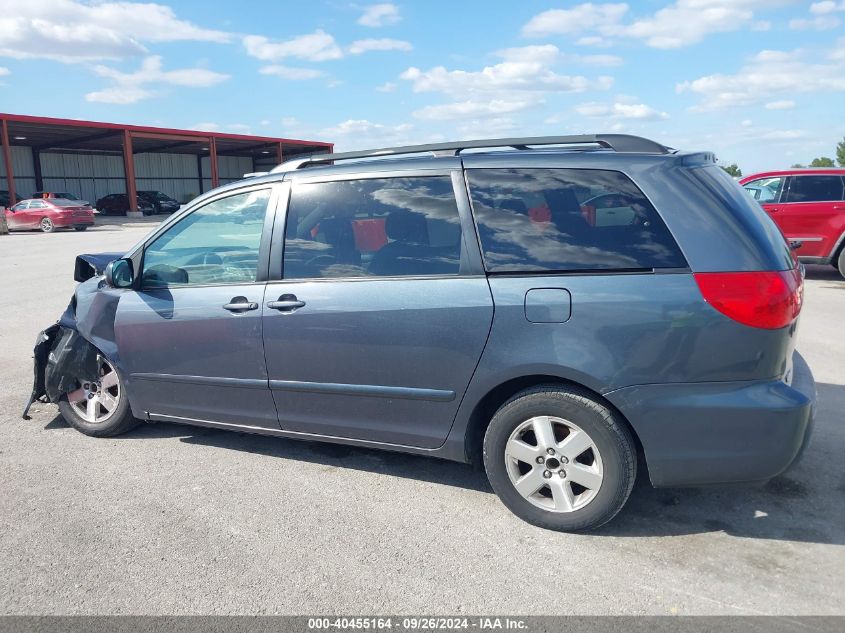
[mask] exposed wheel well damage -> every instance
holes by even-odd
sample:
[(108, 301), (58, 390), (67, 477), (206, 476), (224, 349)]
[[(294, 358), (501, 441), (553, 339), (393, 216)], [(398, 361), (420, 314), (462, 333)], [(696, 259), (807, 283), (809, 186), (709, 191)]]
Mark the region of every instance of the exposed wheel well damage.
[(620, 420), (626, 425), (637, 446), (638, 462), (647, 473), (647, 466), (640, 440), (635, 430), (622, 413), (610, 402), (600, 394), (579, 383), (548, 375), (530, 375), (509, 380), (493, 388), (480, 400), (471, 413), (465, 436), (465, 452), (469, 462), (477, 466), (483, 463), (482, 455), (484, 435), (495, 412), (510, 398), (521, 391), (541, 385), (553, 385), (561, 388), (574, 387), (580, 390), (589, 392), (594, 399), (618, 415)]
[(28, 412), (32, 403), (39, 400), (56, 403), (61, 399), (62, 395), (72, 390), (80, 378), (93, 380), (97, 378), (99, 350), (75, 330), (56, 323), (39, 334), (34, 351), (34, 373), (33, 390), (23, 412), (24, 419), (28, 419)]

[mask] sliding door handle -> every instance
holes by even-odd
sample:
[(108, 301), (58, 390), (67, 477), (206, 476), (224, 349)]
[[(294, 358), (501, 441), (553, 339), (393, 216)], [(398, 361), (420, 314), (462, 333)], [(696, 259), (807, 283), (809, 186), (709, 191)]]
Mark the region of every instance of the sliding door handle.
[(221, 307), (231, 312), (238, 313), (255, 310), (259, 308), (259, 304), (256, 302), (251, 302), (242, 296), (238, 296), (231, 299), (230, 303), (225, 304)]

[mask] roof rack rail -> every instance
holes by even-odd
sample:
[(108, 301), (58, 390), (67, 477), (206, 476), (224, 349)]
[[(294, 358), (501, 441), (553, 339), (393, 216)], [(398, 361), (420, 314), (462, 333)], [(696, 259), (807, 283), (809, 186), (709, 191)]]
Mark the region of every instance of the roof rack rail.
[(287, 172), (296, 170), (306, 166), (346, 160), (387, 157), (392, 157), (409, 154), (430, 153), (437, 156), (458, 156), (463, 150), (502, 147), (509, 147), (519, 150), (525, 150), (533, 147), (555, 145), (597, 145), (621, 153), (668, 154), (670, 149), (652, 140), (632, 135), (618, 134), (584, 135), (503, 138), (460, 141), (418, 145), (412, 145), (378, 149), (328, 154), (315, 154), (308, 157), (294, 158), (275, 167), (271, 173)]

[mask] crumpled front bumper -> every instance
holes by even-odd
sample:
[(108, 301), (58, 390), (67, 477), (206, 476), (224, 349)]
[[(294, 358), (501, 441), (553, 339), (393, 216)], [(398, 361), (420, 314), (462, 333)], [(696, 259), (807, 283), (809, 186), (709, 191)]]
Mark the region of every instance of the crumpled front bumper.
[(28, 419), (29, 409), (34, 402), (41, 401), (54, 403), (58, 402), (62, 395), (76, 388), (79, 379), (97, 380), (97, 349), (74, 329), (56, 323), (39, 333), (34, 349), (34, 374), (32, 391), (23, 411), (22, 418)]

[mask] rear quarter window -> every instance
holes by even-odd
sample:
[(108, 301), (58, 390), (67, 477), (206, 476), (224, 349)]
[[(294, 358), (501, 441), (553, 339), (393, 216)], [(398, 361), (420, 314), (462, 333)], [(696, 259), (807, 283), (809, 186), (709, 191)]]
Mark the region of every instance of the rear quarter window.
[(795, 261), (782, 232), (759, 203), (749, 196), (735, 180), (716, 164), (690, 171), (706, 189), (719, 205), (729, 209), (741, 224), (744, 237), (755, 237), (772, 257), (773, 269), (786, 270), (795, 267)]
[(683, 268), (687, 264), (678, 246), (658, 213), (635, 184), (621, 172), (605, 170), (536, 168), (532, 169), (467, 169), (467, 178), (486, 267), (489, 272), (558, 271), (650, 270), (657, 268)]

